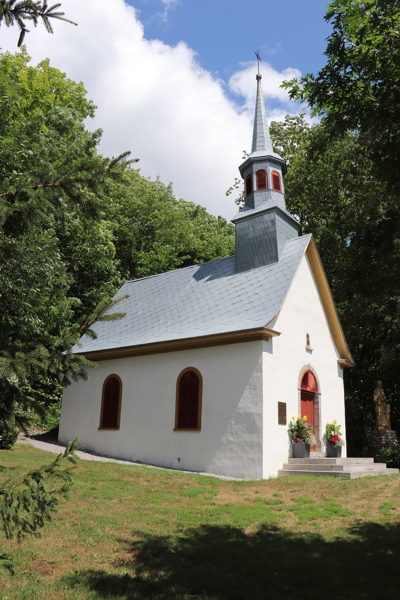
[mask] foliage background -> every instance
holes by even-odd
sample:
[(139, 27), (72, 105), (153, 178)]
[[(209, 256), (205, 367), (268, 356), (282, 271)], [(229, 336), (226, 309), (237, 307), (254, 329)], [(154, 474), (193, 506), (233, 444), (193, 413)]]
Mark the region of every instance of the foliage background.
[(115, 294), (124, 280), (145, 276), (232, 254), (234, 250), (234, 227), (221, 218), (212, 217), (204, 208), (174, 197), (170, 186), (143, 178), (138, 171), (131, 168), (126, 152), (115, 159), (105, 159), (96, 151), (102, 134), (100, 129), (90, 133), (85, 126), (85, 120), (94, 116), (95, 106), (88, 100), (82, 83), (75, 83), (45, 61), (31, 68), (26, 49), (16, 54), (0, 54), (0, 100), (2, 111), (0, 129), (0, 321), (0, 427), (15, 418), (20, 426), (29, 423), (55, 426), (63, 384), (67, 383), (67, 375), (84, 376), (84, 371), (76, 366), (70, 353), (71, 345), (83, 331), (84, 324), (96, 318), (96, 310)]

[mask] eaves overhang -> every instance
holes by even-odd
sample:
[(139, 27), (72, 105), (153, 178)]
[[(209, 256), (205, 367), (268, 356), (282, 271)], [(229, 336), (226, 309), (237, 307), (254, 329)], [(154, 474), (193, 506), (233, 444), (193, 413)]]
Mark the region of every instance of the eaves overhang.
[(275, 201), (272, 200), (254, 209), (246, 207), (241, 208), (239, 211), (231, 220), (232, 223), (235, 224), (240, 221), (248, 219), (264, 214), (272, 212), (277, 212), (284, 216), (285, 218), (290, 220), (297, 229), (300, 230), (300, 225), (296, 219), (287, 211), (278, 206)]
[(287, 171), (287, 161), (278, 155), (276, 154), (259, 154), (255, 155), (255, 153), (250, 155), (239, 167), (239, 170), (242, 177), (244, 172), (250, 164), (257, 162), (262, 162), (269, 161), (279, 163), (281, 166), (283, 175), (286, 175)]
[(87, 359), (95, 362), (99, 361), (139, 356), (170, 352), (183, 351), (194, 349), (233, 344), (262, 340), (266, 341), (273, 337), (281, 336), (280, 332), (264, 327), (251, 328), (253, 329), (233, 331), (210, 335), (179, 339), (174, 339), (160, 342), (106, 349), (80, 353)]
[(307, 247), (306, 254), (310, 263), (311, 267), (317, 286), (329, 326), (336, 348), (340, 356), (338, 363), (341, 368), (354, 367), (356, 364), (352, 356), (345, 337), (340, 321), (327, 278), (324, 270), (323, 265), (316, 246), (315, 241), (312, 236)]

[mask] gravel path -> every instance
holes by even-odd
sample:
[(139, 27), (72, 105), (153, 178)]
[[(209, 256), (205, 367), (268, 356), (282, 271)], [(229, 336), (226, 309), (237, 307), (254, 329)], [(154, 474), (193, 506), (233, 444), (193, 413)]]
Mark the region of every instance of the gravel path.
[[(207, 476), (211, 476), (220, 479), (225, 480), (240, 481), (241, 479), (215, 475), (210, 473), (196, 472), (165, 468), (138, 462), (117, 459), (86, 451), (76, 451), (75, 453), (79, 458), (83, 460), (103, 462), (114, 463), (135, 466), (143, 466), (156, 469)], [(42, 450), (57, 454), (63, 453), (66, 445), (61, 443), (54, 439), (47, 441), (40, 440), (20, 434), (18, 437), (17, 443), (21, 443), (30, 445)]]

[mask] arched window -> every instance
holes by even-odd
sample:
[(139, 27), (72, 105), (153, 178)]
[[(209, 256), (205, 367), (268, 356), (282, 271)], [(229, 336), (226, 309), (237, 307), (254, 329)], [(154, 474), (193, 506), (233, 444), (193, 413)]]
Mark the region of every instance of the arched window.
[(122, 391), (122, 382), (118, 375), (113, 374), (107, 377), (103, 385), (102, 401), (100, 423), (100, 429), (119, 429), (120, 425), (120, 415)]
[(302, 378), (301, 385), (301, 390), (303, 390), (307, 392), (316, 393), (317, 391), (317, 382), (315, 377), (311, 370), (307, 370), (304, 374)]
[(267, 183), (268, 179), (267, 178), (267, 172), (264, 170), (258, 170), (256, 173), (256, 184), (257, 190), (266, 190), (268, 186)]
[(280, 192), (281, 190), (280, 174), (276, 171), (272, 171), (272, 189)]
[(246, 178), (246, 195), (248, 195), (253, 191), (252, 178), (252, 174), (249, 174)]
[(177, 382), (176, 417), (175, 430), (200, 430), (201, 426), (201, 406), (202, 380), (200, 372), (191, 366), (180, 373)]

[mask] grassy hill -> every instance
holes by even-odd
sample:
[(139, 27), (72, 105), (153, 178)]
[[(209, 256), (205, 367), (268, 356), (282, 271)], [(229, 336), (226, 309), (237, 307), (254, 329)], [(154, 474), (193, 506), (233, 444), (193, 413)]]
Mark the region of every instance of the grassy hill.
[[(188, 599), (215, 600), (238, 600), (318, 598), (329, 600), (339, 598), (398, 600), (400, 587), (400, 475), (343, 480), (308, 476), (247, 482), (225, 481), (209, 477), (135, 466), (79, 461), (73, 489), (69, 500), (63, 500), (53, 522), (45, 526), (41, 538), (27, 539), (20, 544), (1, 538), (1, 552), (13, 559), (15, 574), (5, 569), (0, 571), (0, 600), (6, 600), (147, 600)], [(0, 462), (6, 469), (0, 472), (0, 477), (10, 476), (10, 467), (14, 473), (51, 461), (54, 456), (28, 446), (19, 445), (12, 451), (0, 451)]]

